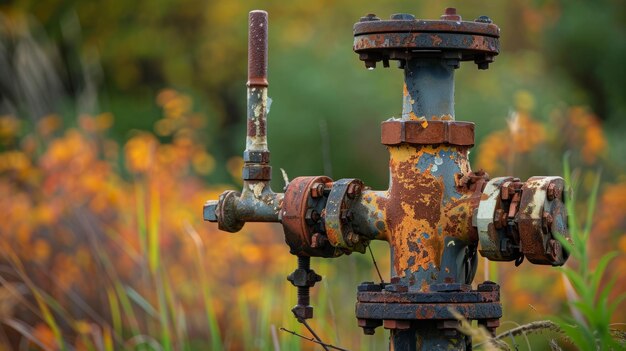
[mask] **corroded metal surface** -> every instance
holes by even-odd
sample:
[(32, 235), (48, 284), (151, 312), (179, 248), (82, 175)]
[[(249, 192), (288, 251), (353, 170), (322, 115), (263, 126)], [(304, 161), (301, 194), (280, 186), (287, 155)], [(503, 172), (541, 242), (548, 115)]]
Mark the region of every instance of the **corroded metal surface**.
[(215, 201), (208, 201), (204, 208), (204, 220), (218, 223), (220, 230), (235, 232), (250, 221), (281, 222), (290, 252), (298, 257), (298, 268), (288, 278), (298, 289), (298, 303), (293, 310), (296, 317), (311, 331), (305, 320), (312, 317), (312, 308), (309, 304), (309, 288), (321, 279), (310, 267), (310, 257), (335, 257), (353, 252), (364, 252), (370, 240), (385, 240), (390, 244), (392, 269), (390, 283), (363, 283), (358, 288), (356, 312), (359, 325), (366, 334), (373, 334), (378, 325), (391, 330), (390, 348), (406, 350), (465, 350), (471, 347), (471, 339), (456, 331), (459, 324), (450, 311), (450, 307), (494, 333), (502, 314), (498, 285), (492, 282), (480, 283), (475, 291), (471, 287), (477, 265), (477, 246), (487, 259), (502, 261), (515, 260), (518, 265), (525, 256), (531, 263), (561, 265), (568, 258), (557, 238), (557, 233), (567, 237), (567, 218), (563, 201), (564, 181), (558, 177), (534, 177), (525, 182), (513, 177), (490, 178), (483, 170), (472, 171), (468, 158), (469, 150), (474, 144), (474, 123), (455, 121), (454, 100), (454, 71), (463, 60), (473, 60), (484, 70), (499, 51), (499, 29), (485, 15), (472, 22), (463, 21), (454, 8), (448, 8), (438, 21), (417, 20), (411, 14), (394, 14), (388, 22), (373, 15), (364, 16), (354, 27), (354, 50), (370, 69), (381, 61), (386, 68), (391, 60), (397, 60), (404, 73), (402, 116), (382, 122), (381, 142), (388, 147), (390, 183), (388, 190), (374, 191), (357, 179), (334, 180), (324, 176), (300, 177), (293, 179), (282, 194), (273, 192), (268, 185), (271, 177), (270, 155), (267, 145), (267, 13), (258, 10), (250, 13), (247, 129), (242, 192), (226, 191)]
[(442, 145), (417, 147), (406, 145), (397, 147), (389, 147), (391, 183), (388, 197), (376, 200), (380, 210), (384, 212), (389, 232), (389, 240), (392, 251), (392, 262), (395, 275), (407, 278), (409, 285), (417, 285), (422, 290), (427, 290), (429, 285), (438, 282), (464, 282), (473, 278), (466, 275), (472, 268), (466, 266), (468, 257), (472, 256), (475, 248), (470, 247), (474, 239), (472, 221), (473, 210), (477, 204), (480, 197), (468, 189), (456, 185), (461, 175), (470, 173), (467, 155), (468, 149)]
[(536, 264), (562, 265), (567, 260), (568, 254), (556, 238), (557, 233), (569, 240), (569, 233), (567, 227), (567, 215), (564, 203), (564, 180), (559, 177), (532, 177), (523, 186), (519, 214), (519, 228), (522, 252), (529, 261)]
[(480, 244), (480, 251), (481, 255), (495, 261), (509, 261), (517, 259), (521, 254), (519, 248), (519, 236), (515, 235), (517, 231), (511, 232), (517, 227), (508, 225), (508, 213), (509, 207), (502, 198), (501, 186), (506, 183), (514, 181), (514, 177), (500, 177), (492, 179), (488, 182), (484, 190), (477, 213), (477, 226)]
[(437, 144), (446, 144), (470, 147), (474, 145), (474, 123), (468, 122), (444, 121), (431, 120), (426, 122), (417, 120), (411, 121), (393, 120), (389, 120), (381, 123), (381, 143), (389, 146), (398, 145), (403, 143), (420, 145)]
[(354, 218), (352, 205), (360, 199), (361, 193), (364, 186), (361, 180), (355, 179), (340, 179), (334, 183), (329, 195), (324, 214), (326, 233), (331, 244), (348, 252), (354, 251), (364, 253), (369, 241), (367, 237), (360, 235), (353, 230), (352, 223)]
[(459, 15), (453, 8), (451, 14), (444, 14), (440, 20), (420, 20), (409, 14), (393, 14), (390, 20), (382, 20), (374, 15), (363, 16), (360, 21), (354, 25), (354, 40), (353, 49), (365, 63), (367, 67), (372, 68), (381, 60), (386, 68), (389, 60), (400, 60), (400, 68), (404, 68), (405, 61), (415, 58), (438, 58), (458, 67), (458, 61), (474, 60), (481, 69), (486, 69), (489, 63), (493, 62), (494, 57), (499, 54), (499, 28), (486, 17), (481, 17), (474, 21), (462, 21)]
[(285, 239), (290, 248), (290, 252), (295, 255), (305, 256), (334, 257), (341, 255), (341, 251), (328, 243), (328, 239), (326, 235), (322, 216), (328, 199), (324, 194), (324, 188), (332, 185), (332, 179), (322, 176), (314, 177), (299, 177), (292, 180), (286, 188), (281, 215), (281, 220), (285, 234)]
[(254, 10), (249, 13), (249, 26), (248, 49), (248, 78), (247, 87), (268, 87), (267, 75), (268, 55), (268, 15), (266, 11), (258, 10)]

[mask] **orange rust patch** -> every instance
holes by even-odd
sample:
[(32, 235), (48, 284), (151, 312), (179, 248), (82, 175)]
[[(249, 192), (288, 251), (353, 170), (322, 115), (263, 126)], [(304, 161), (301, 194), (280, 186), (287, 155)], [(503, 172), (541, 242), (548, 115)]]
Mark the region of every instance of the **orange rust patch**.
[[(472, 213), (479, 200), (480, 196), (467, 191), (458, 198), (451, 198), (444, 208), (442, 204), (444, 193), (443, 178), (433, 175), (429, 168), (423, 171), (416, 167), (420, 159), (426, 155), (437, 155), (441, 151), (448, 151), (452, 148), (448, 146), (423, 146), (401, 145), (389, 147), (391, 183), (387, 198), (375, 198), (377, 207), (384, 211), (389, 235), (388, 240), (394, 251), (394, 270), (400, 276), (404, 276), (406, 272), (415, 272), (420, 269), (427, 270), (432, 268), (441, 269), (441, 261), (444, 248), (445, 237), (453, 237), (468, 242), (474, 240), (472, 222)], [(458, 149), (458, 155), (453, 158), (463, 172), (469, 172), (470, 169), (466, 150)]]

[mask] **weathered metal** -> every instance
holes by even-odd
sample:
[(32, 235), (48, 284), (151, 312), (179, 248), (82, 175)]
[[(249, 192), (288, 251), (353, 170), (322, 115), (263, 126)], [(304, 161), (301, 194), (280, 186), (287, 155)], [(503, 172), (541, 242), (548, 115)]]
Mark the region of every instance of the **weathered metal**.
[(474, 123), (468, 122), (444, 121), (432, 120), (428, 121), (412, 120), (389, 120), (382, 123), (381, 128), (381, 143), (388, 146), (393, 146), (403, 144), (428, 145), (439, 144), (445, 144), (470, 147), (474, 145)]
[(494, 334), (502, 314), (498, 284), (486, 281), (473, 290), (471, 286), (477, 267), (477, 249), (489, 260), (522, 262), (524, 257), (537, 264), (562, 265), (568, 256), (558, 240), (558, 234), (568, 237), (563, 194), (565, 185), (561, 177), (533, 177), (525, 182), (513, 177), (490, 178), (483, 170), (472, 171), (468, 157), (469, 150), (474, 144), (474, 123), (455, 121), (454, 100), (454, 72), (462, 61), (473, 60), (484, 70), (499, 52), (499, 28), (483, 15), (473, 22), (462, 21), (455, 9), (448, 8), (438, 21), (420, 20), (409, 14), (395, 14), (386, 22), (371, 13), (354, 26), (354, 50), (370, 69), (381, 61), (386, 68), (391, 60), (397, 60), (404, 73), (402, 116), (382, 122), (381, 142), (388, 147), (390, 182), (388, 190), (373, 191), (360, 180), (349, 178), (334, 181), (326, 176), (297, 177), (287, 185), (284, 194), (273, 192), (268, 185), (271, 174), (266, 133), (267, 101), (267, 13), (253, 10), (250, 15), (248, 102), (248, 120), (243, 175), (244, 183), (242, 192), (227, 191), (216, 201), (208, 201), (204, 209), (205, 220), (217, 222), (221, 230), (236, 232), (249, 221), (281, 222), (290, 252), (298, 257), (298, 268), (288, 278), (298, 289), (298, 302), (292, 313), (311, 331), (305, 320), (312, 317), (313, 310), (309, 303), (309, 289), (321, 278), (310, 269), (310, 257), (330, 258), (353, 252), (364, 252), (371, 240), (385, 240), (391, 245), (391, 283), (364, 283), (358, 286), (356, 313), (359, 325), (366, 334), (373, 334), (379, 325), (391, 330), (390, 348), (398, 350), (471, 350), (471, 338), (457, 332), (458, 322), (451, 310), (455, 310), (469, 320), (476, 320)]
[(292, 311), (298, 320), (305, 320), (313, 317), (313, 308), (310, 304), (310, 287), (312, 287), (323, 278), (320, 275), (316, 274), (314, 270), (310, 269), (310, 257), (306, 256), (298, 256), (298, 268), (286, 278), (298, 289), (297, 298), (297, 305), (293, 307)]
[(328, 197), (324, 195), (324, 188), (332, 186), (332, 179), (324, 176), (316, 177), (301, 177), (295, 178), (286, 186), (281, 215), (281, 220), (285, 234), (285, 239), (290, 248), (292, 254), (301, 256), (334, 257), (342, 255), (343, 251), (329, 243), (321, 214), (325, 209)]

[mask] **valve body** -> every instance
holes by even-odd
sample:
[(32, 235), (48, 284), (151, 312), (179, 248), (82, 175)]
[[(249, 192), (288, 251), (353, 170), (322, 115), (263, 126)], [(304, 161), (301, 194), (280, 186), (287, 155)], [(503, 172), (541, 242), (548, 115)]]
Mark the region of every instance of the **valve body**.
[(474, 21), (463, 21), (454, 9), (447, 9), (440, 20), (419, 20), (409, 14), (396, 14), (384, 21), (373, 15), (364, 16), (354, 27), (354, 50), (370, 70), (381, 62), (385, 68), (394, 60), (404, 72), (402, 91), (402, 115), (381, 123), (381, 141), (388, 149), (390, 182), (387, 190), (372, 190), (358, 179), (333, 180), (325, 176), (297, 177), (287, 185), (284, 193), (274, 193), (269, 186), (271, 171), (266, 134), (267, 82), (267, 13), (260, 11), (251, 11), (248, 95), (248, 127), (243, 173), (244, 187), (241, 193), (229, 191), (204, 206), (205, 220), (217, 222), (222, 230), (236, 232), (248, 221), (281, 222), (290, 252), (298, 257), (299, 267), (288, 279), (298, 288), (298, 305), (292, 310), (300, 322), (313, 316), (307, 291), (321, 278), (309, 268), (309, 257), (331, 258), (354, 252), (364, 253), (371, 240), (385, 240), (390, 244), (392, 268), (390, 283), (363, 282), (357, 289), (356, 317), (365, 334), (373, 334), (379, 325), (391, 330), (390, 348), (397, 350), (465, 350), (471, 347), (471, 338), (457, 332), (458, 322), (452, 310), (469, 320), (476, 320), (494, 334), (502, 313), (497, 283), (485, 282), (472, 289), (479, 251), (487, 259), (520, 263), (524, 257), (535, 264), (562, 265), (568, 257), (557, 238), (558, 234), (568, 237), (566, 216), (563, 203), (564, 183), (560, 177), (533, 177), (525, 183), (514, 177), (490, 178), (484, 171), (471, 171), (468, 153), (474, 142), (474, 123), (455, 121), (454, 100), (454, 73), (462, 61), (473, 61), (481, 69), (487, 69), (499, 52), (499, 28), (484, 15)]

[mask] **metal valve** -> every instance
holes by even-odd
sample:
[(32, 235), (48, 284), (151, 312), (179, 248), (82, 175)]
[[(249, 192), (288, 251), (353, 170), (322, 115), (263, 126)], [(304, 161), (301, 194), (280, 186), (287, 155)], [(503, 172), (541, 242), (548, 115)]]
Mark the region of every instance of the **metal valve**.
[(490, 260), (522, 262), (523, 257), (536, 264), (561, 265), (569, 258), (559, 240), (569, 237), (564, 200), (564, 180), (559, 177), (532, 177), (525, 182), (513, 177), (490, 178), (484, 171), (471, 171), (468, 153), (474, 142), (474, 123), (454, 120), (454, 72), (463, 61), (473, 61), (481, 69), (487, 69), (499, 52), (499, 28), (485, 15), (474, 21), (464, 21), (454, 8), (448, 8), (439, 20), (421, 20), (410, 14), (395, 14), (387, 21), (369, 13), (355, 24), (353, 48), (368, 69), (374, 69), (379, 61), (386, 68), (393, 59), (404, 72), (402, 115), (385, 121), (381, 124), (381, 142), (389, 149), (389, 189), (373, 190), (356, 178), (334, 180), (326, 176), (296, 177), (286, 187), (284, 193), (274, 193), (269, 186), (271, 171), (267, 136), (267, 12), (254, 10), (250, 14), (247, 127), (242, 192), (227, 191), (216, 201), (208, 201), (204, 208), (204, 219), (216, 223), (222, 231), (237, 232), (247, 222), (281, 222), (290, 252), (298, 257), (298, 268), (287, 278), (298, 289), (298, 304), (291, 310), (322, 346), (326, 347), (305, 321), (314, 315), (308, 292), (322, 278), (310, 269), (310, 257), (332, 258), (355, 252), (364, 252), (372, 240), (388, 241), (391, 251), (391, 283), (364, 282), (357, 289), (356, 317), (365, 334), (373, 334), (379, 325), (391, 330), (390, 345), (395, 350), (471, 349), (471, 338), (456, 331), (458, 322), (449, 309), (454, 309), (467, 319), (477, 321), (494, 334), (502, 314), (499, 285), (487, 281), (471, 289), (477, 266), (477, 251)]

